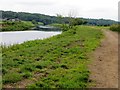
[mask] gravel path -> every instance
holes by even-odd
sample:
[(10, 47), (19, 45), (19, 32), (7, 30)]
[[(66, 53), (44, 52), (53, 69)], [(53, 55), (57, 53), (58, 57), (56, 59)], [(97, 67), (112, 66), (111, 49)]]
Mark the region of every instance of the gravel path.
[(91, 72), (90, 79), (91, 80), (95, 81), (95, 85), (91, 87), (104, 88), (118, 88), (118, 33), (110, 31), (111, 30), (102, 30), (105, 36), (105, 38), (103, 39), (101, 44), (100, 47), (95, 50), (95, 53), (94, 51), (91, 58), (93, 59), (93, 60), (91, 64), (89, 66)]

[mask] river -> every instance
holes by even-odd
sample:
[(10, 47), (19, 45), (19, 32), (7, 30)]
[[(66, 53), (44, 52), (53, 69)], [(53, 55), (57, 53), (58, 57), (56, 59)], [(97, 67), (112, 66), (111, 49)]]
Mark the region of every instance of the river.
[(0, 32), (0, 44), (3, 45), (8, 45), (6, 46), (10, 45), (23, 43), (23, 42), (37, 39), (43, 39), (48, 38), (52, 36), (57, 35), (63, 33), (60, 31), (39, 31), (31, 30), (29, 31), (16, 31), (4, 32)]

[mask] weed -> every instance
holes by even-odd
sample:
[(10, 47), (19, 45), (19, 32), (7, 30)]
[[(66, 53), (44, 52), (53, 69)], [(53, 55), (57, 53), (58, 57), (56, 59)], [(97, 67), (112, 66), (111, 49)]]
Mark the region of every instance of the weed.
[[(8, 47), (2, 47), (3, 51), (2, 53), (3, 59), (3, 73), (4, 71), (3, 79), (4, 83), (2, 84), (17, 82), (24, 78), (29, 79), (29, 77), (33, 77), (35, 73), (38, 73), (42, 76), (38, 77), (34, 77), (39, 81), (37, 81), (31, 85), (27, 86), (26, 84), (26, 86), (30, 88), (82, 88), (87, 87), (88, 83), (89, 73), (87, 66), (89, 60), (87, 56), (90, 52), (94, 50), (99, 46), (101, 38), (102, 38), (102, 33), (98, 27), (92, 28), (89, 26), (76, 26), (74, 30), (68, 30), (59, 35), (46, 39), (43, 40), (39, 40), (29, 41), (22, 44), (10, 46)], [(15, 73), (10, 73), (13, 72)]]
[(21, 80), (22, 80), (22, 76), (18, 73), (14, 72), (16, 73), (8, 73), (3, 76), (3, 82), (4, 84), (9, 83), (15, 83)]

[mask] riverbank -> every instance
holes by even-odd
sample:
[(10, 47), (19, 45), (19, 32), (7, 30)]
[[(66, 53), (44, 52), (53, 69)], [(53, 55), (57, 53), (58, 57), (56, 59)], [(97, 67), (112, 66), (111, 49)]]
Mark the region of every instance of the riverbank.
[(32, 28), (36, 26), (31, 22), (29, 21), (4, 21), (0, 23), (1, 31), (0, 32), (13, 31), (24, 31)]
[(90, 61), (87, 55), (93, 51), (100, 45), (100, 41), (103, 35), (102, 34), (101, 30), (87, 26), (78, 26), (73, 30), (69, 30), (59, 35), (43, 40), (41, 40), (29, 41), (19, 45), (14, 45), (10, 47), (2, 49), (3, 67), (3, 87), (8, 88), (14, 87), (26, 88), (24, 87), (41, 88), (41, 87), (48, 88), (83, 88), (88, 87), (89, 81), (89, 75), (90, 73), (88, 67), (87, 69), (87, 65)]

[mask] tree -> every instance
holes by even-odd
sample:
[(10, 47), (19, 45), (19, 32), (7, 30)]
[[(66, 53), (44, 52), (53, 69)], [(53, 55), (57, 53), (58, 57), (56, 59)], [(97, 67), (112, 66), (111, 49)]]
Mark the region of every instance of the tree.
[(76, 18), (77, 14), (78, 13), (74, 10), (73, 10), (68, 13), (69, 23), (69, 28), (72, 28), (73, 26), (80, 25), (83, 23), (81, 19), (80, 21), (80, 18)]
[(84, 23), (83, 20), (82, 20), (79, 18), (76, 18), (72, 19), (72, 20), (70, 24), (70, 26), (82, 25)]
[(68, 26), (68, 24), (67, 26), (63, 20), (65, 18), (60, 14), (56, 14), (59, 20), (59, 22), (63, 25), (61, 27), (62, 31), (67, 31), (69, 29)]
[(65, 23), (62, 21), (63, 17), (61, 14), (56, 14), (58, 19), (59, 19), (60, 24), (61, 23)]
[(32, 23), (36, 25), (37, 23), (38, 25), (38, 22), (34, 20), (32, 20)]

